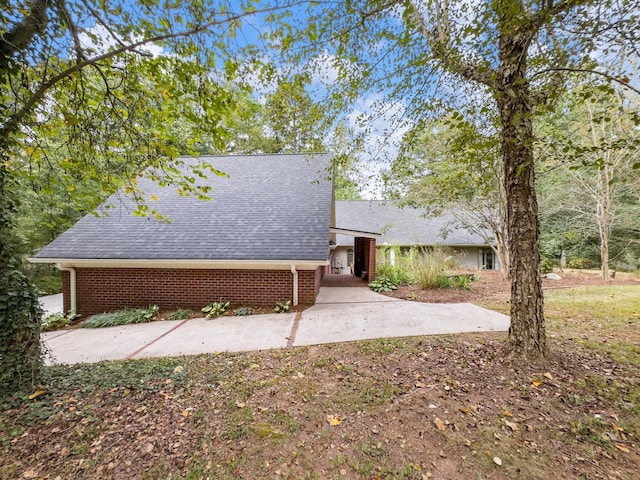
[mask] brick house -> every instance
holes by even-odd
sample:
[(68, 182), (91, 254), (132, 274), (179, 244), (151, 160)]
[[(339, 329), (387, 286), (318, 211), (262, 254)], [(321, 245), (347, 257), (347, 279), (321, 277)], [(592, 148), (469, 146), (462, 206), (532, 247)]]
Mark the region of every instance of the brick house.
[[(348, 225), (355, 230), (381, 232), (377, 237), (378, 256), (395, 256), (396, 250), (403, 254), (414, 248), (422, 248), (445, 247), (454, 251), (461, 267), (468, 269), (499, 270), (500, 264), (491, 247), (483, 237), (470, 231), (450, 212), (444, 212), (439, 216), (427, 215), (424, 210), (408, 207), (400, 208), (390, 201), (360, 200), (335, 201), (336, 221), (337, 225)], [(332, 246), (331, 263), (332, 272), (341, 274), (350, 272), (352, 264), (357, 263), (358, 246), (352, 235), (337, 235), (335, 245)]]
[[(63, 272), (64, 310), (74, 309), (82, 315), (155, 304), (164, 309), (187, 308), (198, 309), (213, 301), (230, 301), (235, 305), (273, 305), (281, 300), (309, 305), (314, 303), (324, 275), (329, 269), (329, 250), (336, 237), (333, 186), (331, 175), (331, 157), (327, 154), (294, 154), (288, 155), (207, 156), (199, 158), (228, 176), (208, 174), (208, 178), (197, 178), (197, 184), (210, 188), (211, 200), (200, 200), (192, 196), (184, 196), (174, 187), (162, 187), (145, 177), (137, 182), (150, 206), (169, 221), (132, 215), (136, 205), (125, 195), (112, 196), (104, 205), (112, 205), (105, 215), (88, 215), (35, 255), (30, 261), (56, 264)], [(360, 269), (369, 280), (373, 279), (375, 270), (375, 234), (356, 238), (362, 250)], [(181, 158), (186, 165), (197, 160), (189, 158)], [(356, 236), (358, 231), (338, 231)]]

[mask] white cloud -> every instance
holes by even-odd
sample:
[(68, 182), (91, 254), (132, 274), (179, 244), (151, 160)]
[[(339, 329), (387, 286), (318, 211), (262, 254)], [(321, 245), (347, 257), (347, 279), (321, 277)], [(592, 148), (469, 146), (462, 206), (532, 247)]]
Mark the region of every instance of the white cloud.
[(364, 151), (358, 155), (358, 168), (363, 180), (363, 193), (366, 198), (380, 198), (383, 188), (381, 176), (383, 171), (389, 168), (392, 161), (396, 158), (402, 143), (403, 138), (413, 125), (412, 121), (406, 117), (406, 106), (400, 102), (393, 102), (386, 100), (379, 94), (372, 94), (358, 102), (355, 107), (345, 118), (347, 125), (354, 133), (362, 138), (364, 143)]
[[(144, 38), (140, 36), (134, 36), (126, 40), (120, 39), (116, 39), (112, 33), (108, 29), (102, 25), (95, 25), (80, 32), (78, 36), (82, 47), (89, 50), (97, 55), (105, 53), (111, 49), (120, 45), (119, 41), (129, 44), (141, 41)], [(162, 47), (156, 44), (148, 43), (138, 48), (137, 51), (156, 57), (167, 54)]]
[(327, 51), (325, 50), (310, 61), (309, 66), (312, 72), (312, 81), (321, 83), (326, 85), (335, 83), (338, 78), (341, 67), (338, 59)]

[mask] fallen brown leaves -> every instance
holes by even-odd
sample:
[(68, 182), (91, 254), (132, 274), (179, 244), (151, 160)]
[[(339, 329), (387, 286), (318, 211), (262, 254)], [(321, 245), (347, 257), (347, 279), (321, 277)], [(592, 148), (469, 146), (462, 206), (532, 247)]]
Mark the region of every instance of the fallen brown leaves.
[(619, 364), (570, 342), (552, 341), (552, 357), (543, 365), (522, 365), (504, 359), (501, 334), (399, 340), (382, 340), (249, 354), (212, 355), (166, 360), (161, 369), (153, 360), (98, 366), (92, 381), (80, 376), (74, 366), (59, 370), (43, 393), (30, 399), (31, 391), (0, 413), (0, 478), (175, 478), (258, 479), (262, 478), (443, 479), (478, 478), (478, 471), (492, 478), (548, 478), (551, 471), (558, 478), (632, 479), (640, 468), (640, 377), (635, 365)]

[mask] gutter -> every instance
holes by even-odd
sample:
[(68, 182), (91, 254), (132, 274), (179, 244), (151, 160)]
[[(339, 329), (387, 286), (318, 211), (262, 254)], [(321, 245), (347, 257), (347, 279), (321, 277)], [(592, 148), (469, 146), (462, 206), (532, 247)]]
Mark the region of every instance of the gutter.
[(294, 259), (272, 260), (224, 260), (174, 259), (94, 259), (30, 257), (26, 259), (32, 263), (49, 263), (61, 265), (65, 267), (86, 268), (144, 268), (151, 269), (155, 268), (174, 269), (239, 269), (262, 270), (290, 270), (291, 263), (295, 265), (298, 270), (314, 270), (319, 266), (329, 265), (328, 260), (298, 260)]
[(65, 267), (58, 263), (57, 262), (56, 267), (62, 271), (66, 271), (70, 272), (70, 311), (77, 311), (76, 293), (77, 291), (76, 272), (75, 268), (71, 267)]
[(295, 264), (291, 264), (290, 268), (293, 275), (293, 306), (297, 306), (298, 304), (298, 272), (296, 268)]

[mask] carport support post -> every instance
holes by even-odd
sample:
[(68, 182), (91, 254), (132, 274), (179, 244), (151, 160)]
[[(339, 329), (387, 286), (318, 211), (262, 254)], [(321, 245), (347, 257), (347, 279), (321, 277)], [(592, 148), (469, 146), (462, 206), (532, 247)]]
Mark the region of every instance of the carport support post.
[(376, 239), (371, 237), (368, 241), (368, 248), (369, 250), (367, 270), (368, 274), (368, 282), (374, 281), (376, 277)]
[(363, 272), (366, 272), (366, 277), (362, 278), (368, 282), (375, 280), (376, 260), (376, 238), (356, 237), (354, 242), (355, 250), (355, 265), (354, 272), (356, 276), (361, 277)]

